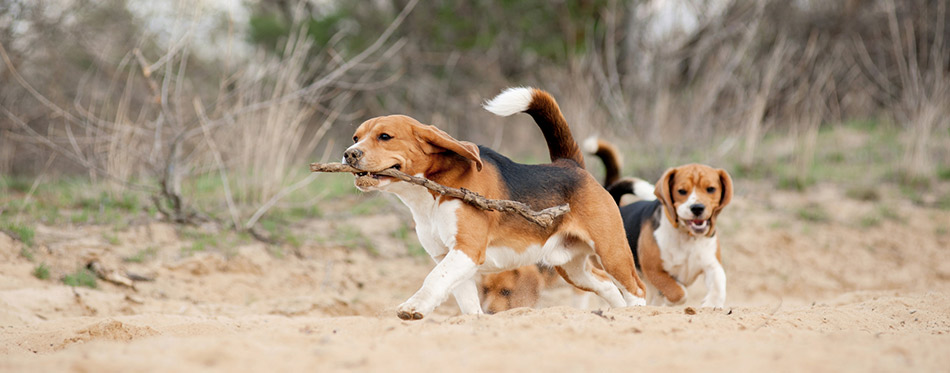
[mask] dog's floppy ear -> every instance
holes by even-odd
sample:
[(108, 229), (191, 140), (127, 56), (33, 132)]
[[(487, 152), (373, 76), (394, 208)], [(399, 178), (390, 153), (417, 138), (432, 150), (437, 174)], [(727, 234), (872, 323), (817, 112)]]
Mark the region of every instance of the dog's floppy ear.
[(710, 228), (706, 235), (712, 237), (716, 232), (716, 223), (717, 217), (723, 208), (730, 203), (733, 195), (733, 184), (730, 175), (724, 169), (718, 169), (717, 172), (720, 178), (720, 183), (721, 197), (718, 205), (713, 210), (709, 220), (710, 224)]
[(417, 136), (433, 148), (424, 150), (428, 154), (440, 153), (446, 151), (450, 151), (475, 162), (478, 171), (482, 170), (482, 162), (480, 158), (478, 146), (470, 142), (456, 140), (442, 130), (430, 125), (425, 125), (416, 129)]
[(674, 227), (678, 227), (678, 221), (674, 207), (672, 196), (673, 183), (677, 169), (675, 168), (669, 168), (657, 182), (654, 189), (654, 193), (658, 199), (662, 202), (665, 207), (665, 214)]
[(718, 205), (714, 210), (712, 214), (713, 217), (717, 216), (722, 209), (731, 202), (733, 195), (733, 183), (731, 177), (728, 172), (723, 169), (717, 169), (720, 178), (721, 190), (721, 197), (720, 201)]

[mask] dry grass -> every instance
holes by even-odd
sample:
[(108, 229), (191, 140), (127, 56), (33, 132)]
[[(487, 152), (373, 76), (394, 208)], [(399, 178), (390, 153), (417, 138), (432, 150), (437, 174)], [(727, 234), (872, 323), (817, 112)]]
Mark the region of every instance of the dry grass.
[[(430, 51), (416, 33), (400, 34), (391, 26), (365, 50), (344, 56), (334, 47), (345, 35), (332, 38), (329, 45), (316, 45), (297, 27), (275, 53), (257, 52), (241, 63), (226, 55), (213, 69), (190, 55), (196, 45), (185, 28), (166, 50), (158, 50), (143, 43), (108, 65), (116, 71), (90, 70), (73, 95), (42, 91), (18, 73), (17, 57), (5, 57), (3, 74), (23, 92), (30, 105), (3, 106), (4, 135), (0, 137), (0, 169), (12, 167), (6, 142), (33, 149), (49, 161), (49, 151), (87, 171), (92, 181), (108, 181), (112, 193), (131, 188), (159, 197), (156, 205), (175, 221), (201, 219), (196, 210), (226, 212), (231, 226), (250, 227), (286, 194), (311, 182), (304, 167), (322, 150), (324, 159), (335, 153), (353, 130), (343, 126), (377, 114), (404, 112), (464, 139), (491, 146), (524, 162), (546, 159), (536, 128), (490, 117), (477, 104), (505, 86), (532, 85), (554, 92), (578, 139), (594, 134), (615, 140), (630, 157), (626, 172), (651, 178), (674, 164), (698, 161), (731, 168), (739, 174), (772, 178), (791, 189), (809, 187), (827, 168), (821, 133), (856, 120), (895, 124), (900, 166), (886, 161), (873, 165), (892, 180), (926, 184), (939, 181), (940, 165), (950, 162), (948, 46), (945, 3), (920, 0), (814, 3), (811, 10), (778, 0), (739, 0), (722, 11), (701, 14), (697, 30), (658, 39), (645, 29), (651, 19), (639, 19), (633, 4), (608, 2), (600, 19), (590, 21), (586, 52), (568, 56), (562, 65), (538, 61), (517, 73), (499, 71), (508, 50)], [(416, 2), (411, 2), (392, 24), (397, 26)], [(404, 78), (399, 84), (383, 90), (394, 78)]]

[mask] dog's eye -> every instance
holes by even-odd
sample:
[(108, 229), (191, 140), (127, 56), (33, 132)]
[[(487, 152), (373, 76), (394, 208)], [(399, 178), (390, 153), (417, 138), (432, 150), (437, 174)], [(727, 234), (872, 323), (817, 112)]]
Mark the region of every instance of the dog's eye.
[(508, 289), (503, 289), (500, 291), (500, 295), (505, 297), (509, 297), (511, 295), (511, 291)]
[(378, 139), (382, 141), (387, 141), (393, 138), (391, 135), (385, 133), (378, 135)]
[(684, 197), (687, 193), (688, 192), (684, 189), (679, 189), (678, 192), (680, 195), (684, 195)]
[(484, 294), (488, 294), (490, 292), (490, 288), (488, 287), (482, 287), (482, 293)]
[(358, 142), (358, 138), (359, 137), (355, 136), (353, 138), (354, 143)]
[(716, 189), (715, 187), (710, 187), (706, 188), (706, 190), (708, 193), (713, 193), (717, 190)]

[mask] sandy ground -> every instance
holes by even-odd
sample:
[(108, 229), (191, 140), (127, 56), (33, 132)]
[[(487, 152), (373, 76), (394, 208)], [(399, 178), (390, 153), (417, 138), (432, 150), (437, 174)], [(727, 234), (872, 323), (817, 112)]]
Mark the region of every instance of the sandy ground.
[[(950, 212), (919, 207), (886, 193), (881, 201), (852, 201), (838, 188), (820, 185), (805, 195), (774, 190), (762, 185), (743, 185), (721, 220), (723, 259), (729, 281), (727, 306), (724, 310), (700, 309), (695, 304), (704, 291), (701, 279), (691, 290), (688, 306), (608, 309), (598, 302), (586, 310), (571, 308), (571, 290), (563, 287), (546, 290), (538, 309), (517, 309), (490, 316), (460, 316), (452, 300), (423, 321), (408, 322), (397, 319), (393, 308), (414, 292), (432, 265), (428, 259), (410, 256), (403, 241), (389, 238), (409, 220), (402, 211), (346, 219), (336, 218), (303, 222), (294, 228), (302, 232), (330, 232), (346, 225), (370, 235), (378, 252), (310, 242), (284, 256), (259, 243), (225, 251), (182, 255), (190, 242), (169, 225), (154, 222), (135, 226), (109, 239), (102, 238), (108, 227), (38, 227), (33, 263), (20, 255), (21, 244), (0, 234), (0, 371), (316, 371), (337, 370), (402, 371), (424, 369), (463, 371), (503, 370), (612, 371), (639, 369), (779, 371), (947, 371), (950, 357)], [(31, 274), (37, 262), (47, 262), (55, 279), (94, 258), (107, 268), (153, 276), (155, 281), (135, 283), (135, 290), (99, 281), (99, 289), (70, 288), (55, 280), (39, 280)], [(154, 256), (138, 264), (120, 260), (148, 247), (156, 248)], [(817, 216), (801, 211), (824, 211)], [(380, 205), (391, 203), (379, 196)]]

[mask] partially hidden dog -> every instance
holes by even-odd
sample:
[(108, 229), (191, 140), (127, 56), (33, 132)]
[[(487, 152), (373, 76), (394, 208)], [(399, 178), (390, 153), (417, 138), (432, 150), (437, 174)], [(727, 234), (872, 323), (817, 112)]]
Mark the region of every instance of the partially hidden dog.
[(527, 265), (512, 270), (495, 273), (488, 273), (483, 275), (480, 283), (482, 308), (484, 312), (492, 314), (520, 307), (534, 307), (540, 299), (542, 290), (553, 286), (559, 282), (559, 276), (553, 268), (536, 265)]
[(606, 170), (604, 184), (619, 206), (624, 194), (633, 194), (642, 200), (620, 207), (629, 244), (638, 268), (645, 278), (651, 293), (649, 305), (673, 305), (685, 303), (687, 296), (686, 287), (694, 283), (699, 274), (704, 274), (707, 293), (701, 303), (702, 307), (722, 308), (726, 298), (726, 275), (721, 263), (721, 253), (716, 226), (717, 217), (733, 198), (733, 182), (727, 171), (700, 164), (690, 164), (668, 169), (654, 185), (637, 178), (620, 178), (621, 157), (615, 146), (604, 140), (592, 138), (585, 141), (585, 151), (597, 155), (604, 163)]
[[(498, 272), (536, 263), (552, 266), (567, 282), (581, 289), (595, 292), (612, 307), (645, 305), (645, 286), (636, 272), (632, 255), (625, 242), (622, 219), (609, 194), (585, 169), (583, 156), (556, 102), (550, 94), (534, 88), (509, 88), (485, 104), (485, 109), (501, 117), (523, 112), (531, 115), (541, 130), (548, 147), (551, 163), (539, 165), (519, 164), (486, 147), (455, 139), (434, 126), (422, 124), (409, 116), (395, 115), (372, 118), (362, 123), (353, 135), (354, 144), (344, 152), (344, 162), (365, 172), (356, 173), (355, 184), (362, 191), (379, 190), (395, 194), (411, 211), (421, 245), (437, 263), (419, 290), (396, 309), (400, 319), (422, 319), (453, 294), (463, 314), (482, 314), (475, 278), (476, 273)], [(542, 228), (516, 215), (478, 209), (457, 199), (440, 195), (423, 187), (372, 173), (392, 167), (411, 175), (419, 175), (446, 186), (469, 189), (488, 198), (518, 200), (537, 210), (569, 202), (571, 210), (548, 228)], [(600, 275), (588, 264), (588, 257), (594, 257), (606, 271)]]

